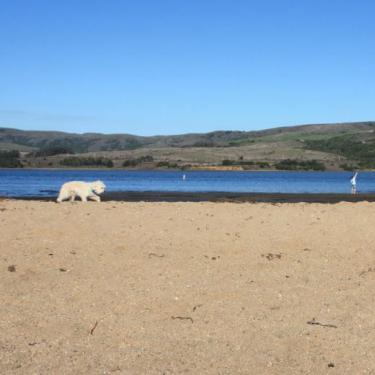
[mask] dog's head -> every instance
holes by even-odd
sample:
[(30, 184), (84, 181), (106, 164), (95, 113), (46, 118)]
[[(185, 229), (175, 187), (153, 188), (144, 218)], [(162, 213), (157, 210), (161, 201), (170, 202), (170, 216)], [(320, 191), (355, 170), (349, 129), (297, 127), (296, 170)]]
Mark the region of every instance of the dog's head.
[(91, 187), (94, 192), (98, 194), (100, 194), (104, 192), (106, 187), (104, 183), (101, 181), (99, 180), (91, 183)]

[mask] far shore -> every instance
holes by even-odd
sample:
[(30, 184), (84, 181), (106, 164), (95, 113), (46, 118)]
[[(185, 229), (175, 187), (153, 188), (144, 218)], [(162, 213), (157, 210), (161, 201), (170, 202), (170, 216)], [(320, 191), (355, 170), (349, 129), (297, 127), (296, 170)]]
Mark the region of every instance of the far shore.
[[(136, 168), (114, 167), (110, 168), (100, 167), (68, 167), (64, 166), (58, 167), (51, 166), (47, 167), (37, 167), (27, 166), (20, 168), (12, 168), (0, 167), (0, 171), (3, 170), (87, 170), (110, 171), (114, 170), (119, 171), (153, 171), (166, 172), (164, 171), (182, 172), (182, 173), (199, 171), (204, 172), (278, 172), (302, 172), (304, 173), (309, 172), (313, 173), (336, 172), (345, 172), (350, 173), (354, 171), (350, 170), (346, 170), (337, 168), (322, 170), (317, 170), (289, 169), (291, 170), (283, 169), (269, 168), (261, 169), (263, 168), (245, 169), (235, 166), (203, 166), (199, 167), (199, 166), (186, 169), (182, 168)], [(358, 170), (359, 173), (364, 172), (374, 172), (375, 169), (364, 169)]]

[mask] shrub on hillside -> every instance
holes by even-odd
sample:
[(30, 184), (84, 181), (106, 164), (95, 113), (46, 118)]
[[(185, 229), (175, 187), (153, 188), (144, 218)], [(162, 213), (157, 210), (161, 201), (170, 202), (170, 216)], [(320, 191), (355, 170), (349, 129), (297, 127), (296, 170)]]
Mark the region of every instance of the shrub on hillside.
[(225, 166), (231, 166), (235, 164), (236, 164), (236, 162), (232, 160), (228, 159), (225, 159), (222, 161), (222, 165)]
[(84, 166), (93, 167), (103, 167), (112, 168), (113, 164), (112, 160), (104, 157), (68, 157), (63, 159), (60, 163), (62, 165), (72, 167), (80, 167)]
[(305, 147), (309, 149), (342, 155), (349, 159), (357, 161), (362, 168), (375, 168), (375, 139), (362, 140), (352, 135), (345, 135), (343, 136), (333, 137), (327, 140), (309, 140), (305, 142)]
[(13, 150), (9, 151), (0, 151), (0, 168), (22, 168), (23, 166), (19, 159), (20, 155), (19, 151)]
[(140, 156), (142, 157), (128, 159), (123, 162), (123, 167), (135, 167), (140, 164), (153, 162), (154, 160), (154, 159), (151, 155), (148, 155), (144, 156)]
[(53, 146), (49, 147), (43, 148), (32, 154), (36, 157), (41, 157), (52, 156), (62, 154), (74, 154), (74, 152), (71, 148), (59, 146)]
[(167, 161), (161, 161), (159, 162), (158, 162), (156, 166), (159, 168), (171, 168), (175, 169), (179, 168), (178, 164), (176, 163), (171, 163)]
[(297, 160), (293, 159), (285, 159), (275, 164), (276, 169), (281, 170), (306, 170), (323, 171), (326, 169), (324, 164), (316, 160), (302, 161)]

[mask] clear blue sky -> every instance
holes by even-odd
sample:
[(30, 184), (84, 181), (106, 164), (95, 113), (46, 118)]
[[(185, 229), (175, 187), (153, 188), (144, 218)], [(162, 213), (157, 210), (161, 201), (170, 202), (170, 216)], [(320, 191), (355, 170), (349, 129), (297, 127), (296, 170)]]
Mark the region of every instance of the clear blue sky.
[(216, 130), (248, 130), (305, 123), (375, 120), (375, 0), (99, 0), (23, 0), (2, 0), (0, 6), (0, 125), (25, 129), (49, 129), (79, 132), (123, 132), (141, 135), (204, 132)]

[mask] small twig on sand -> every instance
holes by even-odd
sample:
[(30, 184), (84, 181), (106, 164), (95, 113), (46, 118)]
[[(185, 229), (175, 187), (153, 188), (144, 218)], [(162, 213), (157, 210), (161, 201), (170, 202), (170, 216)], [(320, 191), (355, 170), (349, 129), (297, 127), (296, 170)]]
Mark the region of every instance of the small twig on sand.
[(275, 254), (271, 253), (267, 253), (269, 254), (262, 254), (261, 256), (266, 258), (270, 261), (274, 259), (281, 259), (282, 254), (280, 253)]
[(148, 257), (151, 258), (152, 256), (162, 258), (166, 255), (162, 254), (160, 255), (152, 252), (148, 254)]
[(192, 310), (193, 312), (197, 311), (195, 310), (203, 305), (201, 304), (197, 304), (199, 305), (194, 306)]
[(314, 325), (318, 325), (323, 327), (334, 328), (339, 328), (335, 325), (331, 324), (324, 324), (319, 322), (314, 319), (316, 318), (313, 318), (313, 319), (307, 322), (307, 324)]
[(375, 269), (371, 268), (367, 268), (369, 269), (365, 271), (363, 271), (358, 275), (361, 276), (362, 276), (366, 274), (366, 273), (373, 272), (375, 271)]
[(96, 321), (92, 329), (91, 328), (90, 333), (92, 336), (98, 324), (98, 321)]
[(193, 319), (190, 317), (175, 316), (171, 316), (171, 317), (174, 321), (175, 319), (184, 320), (190, 320), (191, 322), (192, 323), (193, 323)]

